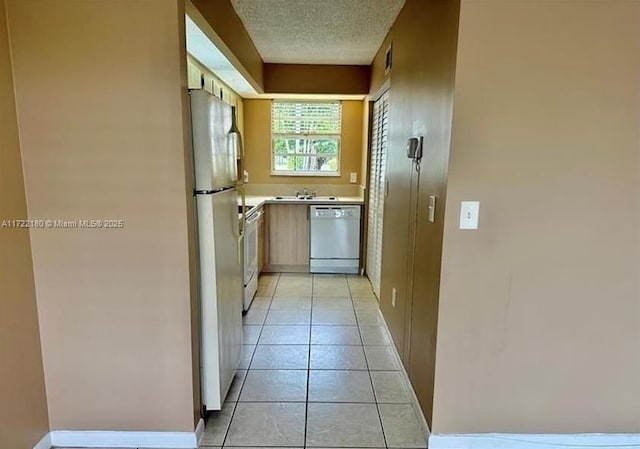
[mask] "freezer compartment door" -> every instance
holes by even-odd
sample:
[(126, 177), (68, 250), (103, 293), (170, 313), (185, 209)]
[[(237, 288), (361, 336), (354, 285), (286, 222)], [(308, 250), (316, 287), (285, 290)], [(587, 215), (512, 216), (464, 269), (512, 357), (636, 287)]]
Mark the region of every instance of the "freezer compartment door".
[(219, 190), (236, 185), (237, 180), (237, 166), (235, 150), (228, 138), (228, 133), (231, 128), (232, 120), (232, 110), (230, 106), (204, 90), (190, 90), (192, 134), (194, 157), (195, 179), (195, 190), (202, 191)]
[(220, 410), (239, 364), (242, 345), (243, 272), (241, 262), (239, 228), (237, 210), (237, 193), (235, 188), (218, 193), (206, 195), (195, 195), (198, 215), (198, 226), (200, 273), (202, 396), (206, 410)]

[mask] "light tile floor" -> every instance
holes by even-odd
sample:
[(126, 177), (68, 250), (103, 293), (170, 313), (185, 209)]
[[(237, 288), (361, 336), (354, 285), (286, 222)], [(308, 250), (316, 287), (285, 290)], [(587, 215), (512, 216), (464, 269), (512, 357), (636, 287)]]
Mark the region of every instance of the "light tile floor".
[(403, 372), (393, 350), (368, 279), (359, 276), (272, 274), (260, 277), (258, 294), (244, 320), (244, 350), (241, 364), (222, 411), (208, 415), (201, 447), (374, 448), (426, 448), (426, 439), (411, 401), (412, 396)]

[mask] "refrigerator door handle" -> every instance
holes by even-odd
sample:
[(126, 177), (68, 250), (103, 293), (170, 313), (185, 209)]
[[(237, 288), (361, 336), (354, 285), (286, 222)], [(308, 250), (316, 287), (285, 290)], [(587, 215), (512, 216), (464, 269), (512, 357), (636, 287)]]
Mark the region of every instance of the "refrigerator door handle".
[(244, 248), (243, 241), (245, 233), (246, 227), (246, 195), (244, 185), (238, 185), (236, 190), (240, 193), (242, 209), (242, 216), (240, 220), (239, 233), (237, 237), (237, 255), (238, 263), (241, 267), (243, 264), (243, 258)]

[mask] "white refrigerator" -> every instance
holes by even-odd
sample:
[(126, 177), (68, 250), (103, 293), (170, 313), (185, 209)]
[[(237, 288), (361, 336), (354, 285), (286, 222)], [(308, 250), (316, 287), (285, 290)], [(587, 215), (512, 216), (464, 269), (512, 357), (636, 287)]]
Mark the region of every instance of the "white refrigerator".
[(239, 364), (242, 345), (243, 276), (242, 257), (242, 234), (239, 224), (238, 209), (236, 137), (232, 131), (232, 108), (204, 90), (190, 90), (190, 99), (195, 179), (194, 192), (197, 216), (199, 263), (199, 290), (201, 313), (201, 366), (202, 400), (205, 410), (220, 410)]

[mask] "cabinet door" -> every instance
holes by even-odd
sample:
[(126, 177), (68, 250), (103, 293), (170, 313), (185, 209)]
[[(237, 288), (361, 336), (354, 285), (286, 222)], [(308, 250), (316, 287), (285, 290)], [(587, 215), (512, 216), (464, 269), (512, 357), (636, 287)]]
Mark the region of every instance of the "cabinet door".
[(273, 204), (269, 206), (269, 238), (268, 267), (269, 271), (291, 271), (308, 272), (310, 255), (309, 248), (309, 207), (305, 205)]
[(369, 188), (368, 225), (366, 273), (371, 281), (375, 294), (380, 298), (380, 289), (382, 258), (382, 248), (386, 173), (388, 122), (389, 96), (388, 90), (381, 98), (374, 103), (373, 108), (371, 139), (370, 177)]
[(188, 89), (197, 89), (201, 88), (202, 81), (201, 79), (202, 73), (198, 67), (190, 61), (187, 61), (188, 77)]
[(267, 214), (268, 207), (262, 207), (262, 214), (258, 222), (258, 273), (262, 272), (265, 266), (266, 258), (266, 252), (267, 246), (265, 241), (266, 237), (266, 223), (268, 219)]

